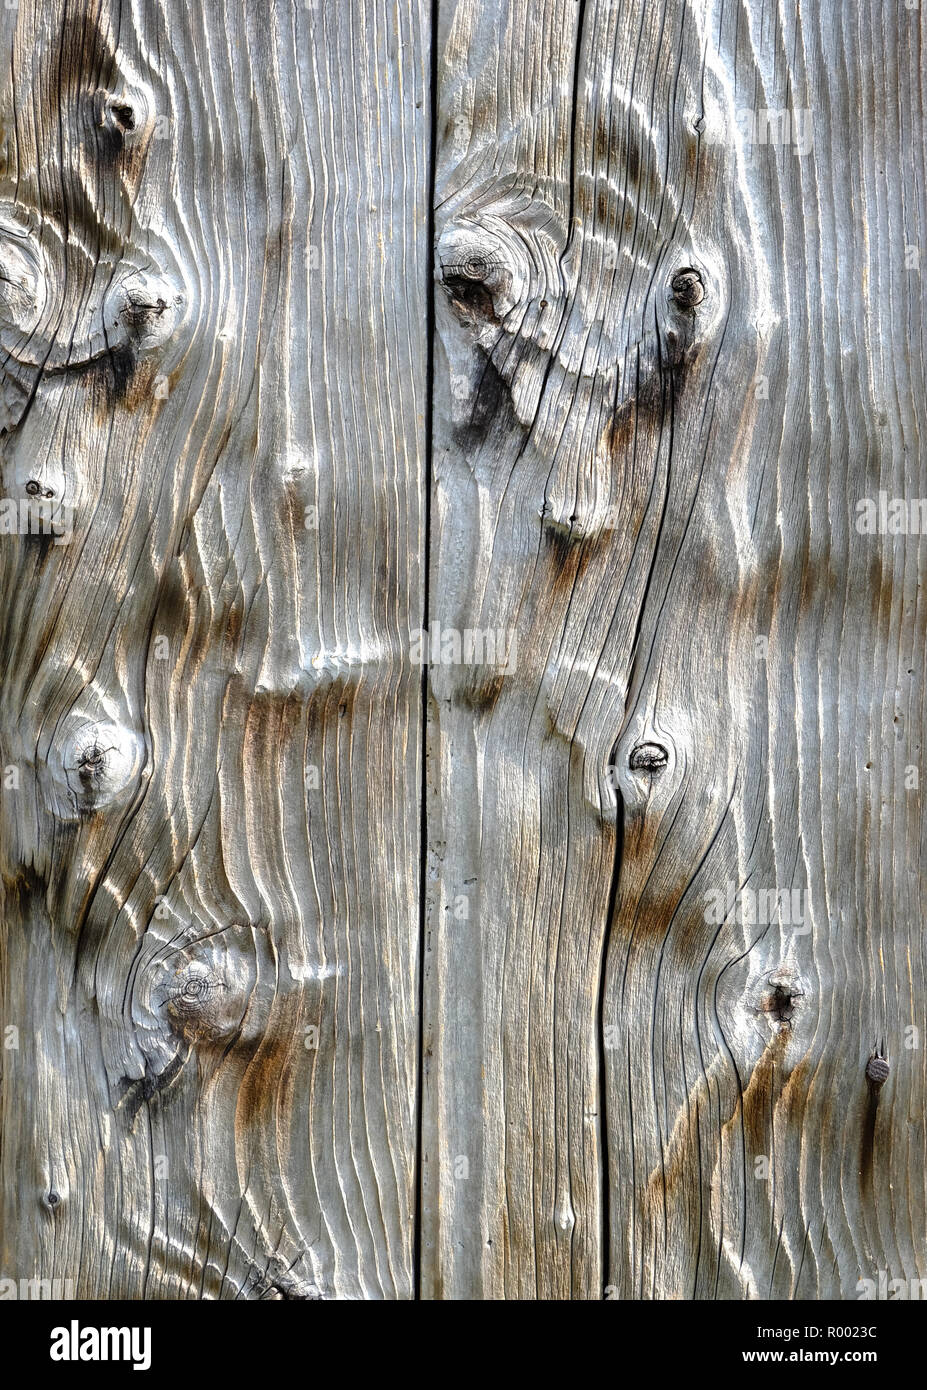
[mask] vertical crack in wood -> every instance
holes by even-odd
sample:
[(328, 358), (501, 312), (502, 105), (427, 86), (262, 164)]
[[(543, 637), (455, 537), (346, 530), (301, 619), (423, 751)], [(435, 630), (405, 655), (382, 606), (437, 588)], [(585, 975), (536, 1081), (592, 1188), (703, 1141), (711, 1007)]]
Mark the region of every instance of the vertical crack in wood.
[[(601, 1231), (600, 1255), (603, 1287), (610, 1283), (611, 1274), (610, 1158), (608, 1132), (608, 1071), (606, 1057), (606, 1035), (605, 1006), (608, 976), (608, 962), (612, 928), (617, 907), (624, 853), (625, 805), (621, 791), (616, 786), (615, 835), (614, 857), (602, 939), (597, 1014), (597, 1025), (599, 1060), (599, 1151), (602, 1177), (600, 1203)], [(617, 752), (612, 753), (612, 767), (616, 766)]]
[(575, 173), (577, 164), (576, 151), (576, 134), (579, 103), (579, 88), (582, 56), (584, 24), (587, 0), (579, 0), (576, 29), (569, 144), (570, 166), (568, 185), (569, 191), (569, 211), (566, 246), (568, 250), (573, 238), (575, 198)]
[[(427, 194), (427, 227), (428, 253), (425, 260), (427, 288), (425, 423), (423, 496), (425, 512), (421, 628), (429, 631), (431, 540), (431, 494), (433, 470), (434, 408), (435, 297), (438, 292), (435, 273), (438, 91), (438, 34), (439, 0), (432, 0), (429, 12), (430, 24), (425, 32), (429, 35), (430, 50), (427, 58), (429, 119), (427, 138), (428, 189)], [(422, 665), (421, 690), (420, 792), (418, 992), (418, 1048), (416, 1090), (416, 1148), (415, 1152), (413, 1266), (415, 1301), (422, 1298), (424, 1175), (425, 960), (428, 904), (428, 823), (427, 816), (429, 709), (429, 666), (427, 660)]]

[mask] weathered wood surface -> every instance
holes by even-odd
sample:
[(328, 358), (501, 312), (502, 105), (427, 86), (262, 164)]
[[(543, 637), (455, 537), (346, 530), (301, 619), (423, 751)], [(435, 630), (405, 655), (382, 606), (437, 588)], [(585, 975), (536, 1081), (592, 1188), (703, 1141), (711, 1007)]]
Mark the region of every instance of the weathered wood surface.
[[(924, 1108), (924, 1020), (924, 814), (904, 770), (919, 763), (924, 722), (925, 609), (919, 595), (920, 538), (856, 533), (857, 498), (924, 494), (924, 291), (917, 265), (925, 234), (923, 11), (902, 6), (611, 0), (459, 0), (440, 6), (438, 183), (441, 366), (437, 373), (432, 618), (450, 627), (513, 630), (517, 670), (434, 669), (429, 842), (435, 875), (426, 952), (423, 1290), (448, 1297), (856, 1298), (858, 1279), (925, 1275)], [(705, 913), (727, 887), (802, 892), (799, 928), (745, 921), (751, 909)], [(874, 1048), (888, 1053), (891, 1077), (879, 1093), (864, 1075)], [(634, 769), (633, 750), (656, 743), (666, 765)], [(767, 134), (761, 112), (788, 112), (789, 125)], [(457, 895), (468, 894), (468, 920), (455, 920)]]
[[(19, 1027), (19, 1051), (3, 1053), (1, 1273), (73, 1279), (85, 1297), (409, 1297), (414, 1284), (421, 671), (409, 661), (407, 632), (422, 621), (427, 240), (426, 33), (419, 6), (218, 3), (24, 3), (5, 19), (3, 212), (4, 496), (20, 497), (33, 479), (75, 507), (71, 543), (2, 537), (2, 762), (19, 768), (20, 790), (3, 792), (3, 1022)], [(23, 293), (8, 277), (24, 260), (35, 278)]]
[[(856, 1298), (859, 1279), (926, 1277), (924, 823), (917, 778), (926, 713), (922, 537), (858, 530), (860, 499), (924, 496), (925, 13), (905, 5), (686, 0), (444, 0), (424, 2), (23, 0), (0, 18), (6, 88), (0, 98), (0, 371), (2, 498), (74, 507), (69, 538), (0, 535), (0, 1065), (0, 1278), (73, 1279), (79, 1296), (139, 1298)], [(432, 629), (424, 704), (416, 633)], [(756, 922), (749, 894), (772, 895), (781, 909)]]

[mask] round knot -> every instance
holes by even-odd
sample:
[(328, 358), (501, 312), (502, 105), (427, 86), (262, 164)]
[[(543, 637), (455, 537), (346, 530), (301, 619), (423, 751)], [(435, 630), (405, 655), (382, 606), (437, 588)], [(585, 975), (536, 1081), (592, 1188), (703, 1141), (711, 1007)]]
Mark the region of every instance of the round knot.
[(205, 974), (197, 974), (184, 981), (180, 993), (182, 999), (186, 1001), (197, 1002), (208, 997), (211, 989), (211, 983)]
[(55, 813), (62, 818), (81, 817), (103, 809), (134, 786), (144, 764), (144, 742), (139, 733), (112, 719), (94, 719), (75, 713), (61, 731), (61, 738), (49, 749), (48, 766)]
[(630, 754), (629, 763), (630, 768), (635, 771), (653, 772), (664, 768), (668, 762), (668, 754), (666, 748), (655, 742), (643, 742), (635, 747)]
[(207, 1044), (210, 1040), (218, 1041), (236, 1031), (240, 1023), (248, 994), (241, 990), (234, 971), (229, 972), (230, 958), (226, 958), (222, 963), (201, 959), (189, 961), (174, 973), (161, 999), (168, 1028), (175, 1037), (190, 1043)]
[(459, 273), (466, 278), (477, 281), (485, 279), (490, 270), (490, 263), (483, 257), (479, 255), (471, 255), (457, 269)]
[(184, 295), (161, 273), (138, 270), (115, 282), (108, 294), (104, 309), (108, 328), (112, 331), (122, 331), (139, 351), (148, 351), (162, 346), (175, 334), (185, 302)]
[(496, 330), (514, 307), (523, 301), (528, 281), (529, 270), (509, 229), (497, 220), (494, 225), (463, 218), (448, 225), (441, 234), (436, 250), (441, 282), (452, 306), (466, 326), (481, 332), (489, 325)]
[(76, 767), (79, 776), (84, 783), (99, 783), (104, 775), (107, 759), (107, 750), (95, 741), (78, 753)]
[(678, 308), (685, 311), (691, 311), (704, 300), (705, 290), (700, 272), (694, 268), (688, 267), (679, 271), (672, 277), (671, 286), (673, 300)]

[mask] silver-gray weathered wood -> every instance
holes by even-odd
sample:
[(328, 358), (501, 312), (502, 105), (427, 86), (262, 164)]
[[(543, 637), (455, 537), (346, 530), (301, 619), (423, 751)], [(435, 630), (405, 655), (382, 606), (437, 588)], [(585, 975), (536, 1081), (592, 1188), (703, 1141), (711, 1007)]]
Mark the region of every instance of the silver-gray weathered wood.
[[(451, 628), (500, 630), (517, 648), (514, 664), (431, 670), (428, 933), (426, 937), (423, 1288), (430, 1297), (857, 1298), (860, 1280), (926, 1275), (924, 819), (917, 779), (925, 717), (924, 538), (859, 533), (859, 500), (927, 495), (924, 443), (925, 12), (914, 6), (648, 0), (446, 0), (440, 5), (437, 180), (440, 365), (436, 373), (431, 619)], [(891, 1073), (880, 1089), (865, 1073), (875, 1052), (886, 1052)]]
[[(58, 1279), (89, 1298), (856, 1299), (861, 1280), (927, 1278), (923, 733), (927, 610), (921, 592), (927, 512), (923, 251), (927, 242), (925, 11), (913, 0), (797, 7), (780, 0), (198, 0), (22, 0), (0, 18), (0, 763), (0, 1280)], [(41, 505), (44, 535), (19, 534)]]
[(70, 544), (17, 535), (0, 537), (2, 764), (18, 768), (19, 789), (2, 791), (3, 1023), (18, 1028), (19, 1050), (3, 1052), (1, 1276), (71, 1279), (80, 1297), (410, 1297), (414, 1289), (421, 672), (409, 659), (408, 630), (421, 622), (424, 576), (427, 248), (427, 19), (419, 4), (151, 0), (131, 7), (116, 0), (27, 0), (5, 17), (0, 335), (4, 352), (3, 495), (28, 496), (32, 481), (75, 510)]

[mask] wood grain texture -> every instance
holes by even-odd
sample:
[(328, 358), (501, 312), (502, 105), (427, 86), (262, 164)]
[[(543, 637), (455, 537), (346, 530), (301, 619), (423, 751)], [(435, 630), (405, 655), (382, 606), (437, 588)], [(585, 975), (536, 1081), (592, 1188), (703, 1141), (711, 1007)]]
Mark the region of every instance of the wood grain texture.
[(4, 17), (3, 153), (0, 224), (4, 498), (47, 496), (74, 508), (72, 538), (2, 536), (0, 746), (20, 785), (2, 797), (2, 1021), (19, 1029), (19, 1049), (3, 1052), (0, 1274), (71, 1279), (81, 1298), (410, 1297), (414, 1288), (421, 671), (408, 658), (408, 632), (422, 621), (427, 251), (427, 15), (420, 5), (337, 5), (24, 0)]
[(862, 1281), (926, 1279), (924, 821), (919, 785), (927, 668), (924, 257), (927, 241), (925, 13), (913, 3), (795, 6), (780, 0), (346, 0), (26, 0), (0, 12), (0, 1039), (0, 1279), (60, 1279), (88, 1299), (857, 1299)]
[[(924, 813), (904, 770), (920, 763), (925, 663), (921, 536), (858, 534), (859, 498), (925, 494), (923, 291), (918, 265), (925, 234), (923, 13), (900, 6), (677, 3), (449, 0), (439, 8), (438, 305), (432, 619), (451, 629), (500, 628), (516, 638), (516, 668), (440, 666), (430, 673), (428, 932), (425, 959), (423, 1291), (440, 1297), (857, 1298), (859, 1279), (924, 1275)], [(877, 1051), (889, 1058), (889, 1080), (874, 1087), (865, 1070)]]

